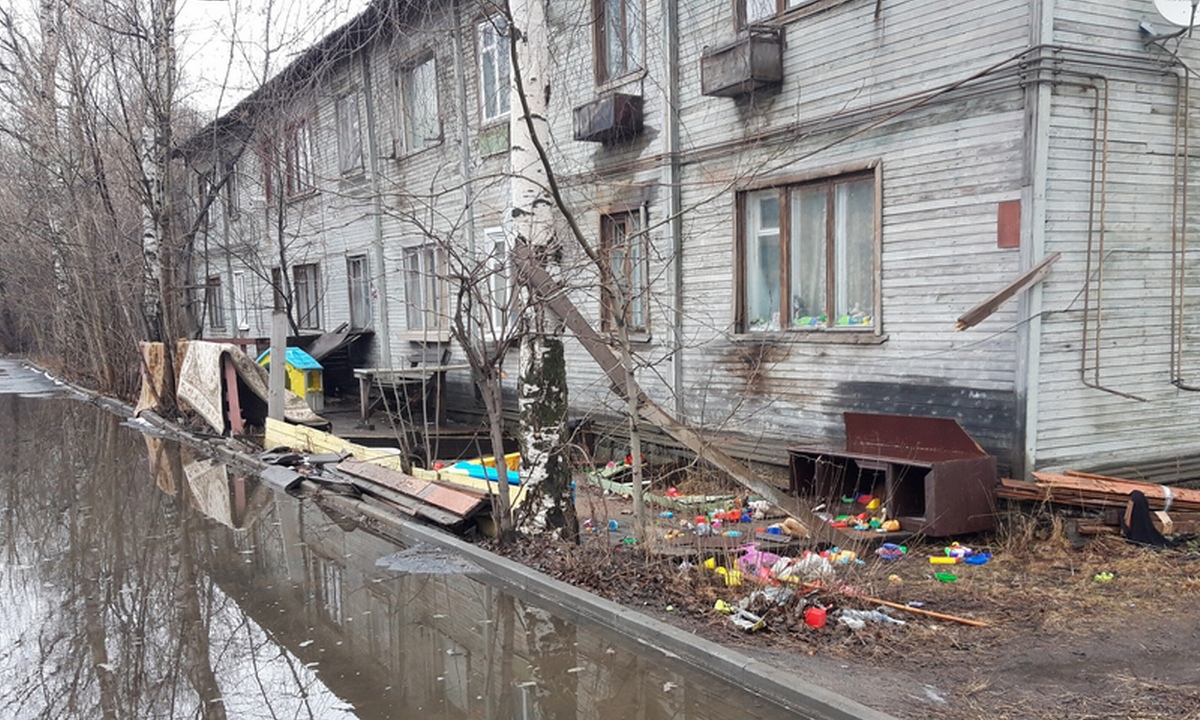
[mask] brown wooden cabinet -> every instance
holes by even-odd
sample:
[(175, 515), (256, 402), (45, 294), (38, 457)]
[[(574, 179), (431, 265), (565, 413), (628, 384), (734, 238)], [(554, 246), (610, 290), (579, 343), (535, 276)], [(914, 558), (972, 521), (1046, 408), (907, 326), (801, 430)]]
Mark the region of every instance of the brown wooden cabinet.
[(899, 520), (904, 531), (939, 537), (984, 531), (994, 527), (995, 506), (996, 458), (984, 452), (954, 419), (845, 413), (846, 443), (844, 448), (794, 446), (789, 449), (792, 492), (834, 510), (844, 497), (869, 494), (880, 498), (890, 517)]

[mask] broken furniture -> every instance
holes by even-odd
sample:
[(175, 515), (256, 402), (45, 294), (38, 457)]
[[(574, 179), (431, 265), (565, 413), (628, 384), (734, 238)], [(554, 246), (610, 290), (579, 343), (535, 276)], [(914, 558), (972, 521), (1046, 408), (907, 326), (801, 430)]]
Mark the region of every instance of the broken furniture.
[(846, 412), (844, 416), (846, 440), (843, 448), (796, 446), (789, 448), (792, 493), (832, 506), (845, 496), (851, 498), (866, 494), (880, 497), (889, 518), (899, 520), (903, 531), (937, 537), (990, 530), (994, 525), (994, 488), (997, 481), (996, 458), (983, 451), (954, 419), (871, 414)]
[(446, 410), (444, 396), (446, 374), (451, 371), (471, 369), (467, 364), (448, 364), (450, 352), (446, 350), (434, 353), (418, 352), (410, 355), (408, 367), (398, 368), (356, 368), (352, 371), (359, 383), (360, 401), (360, 425), (368, 426), (372, 408), (377, 400), (372, 400), (371, 393), (373, 388), (378, 387), (383, 391), (390, 391), (398, 404), (404, 406), (396, 408), (401, 415), (414, 422), (444, 424)]

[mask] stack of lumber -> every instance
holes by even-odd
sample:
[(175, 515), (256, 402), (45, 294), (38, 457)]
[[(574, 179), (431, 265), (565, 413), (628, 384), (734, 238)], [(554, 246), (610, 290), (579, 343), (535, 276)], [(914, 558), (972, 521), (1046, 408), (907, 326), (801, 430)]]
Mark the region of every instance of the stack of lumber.
[(1172, 511), (1200, 511), (1200, 491), (1180, 488), (1169, 488), (1165, 486), (1073, 471), (1059, 473), (1034, 472), (1035, 483), (1003, 478), (996, 493), (998, 497), (1019, 500), (1040, 501), (1096, 508), (1115, 507), (1124, 507), (1132, 491), (1139, 490), (1145, 494), (1152, 510), (1163, 510), (1168, 491), (1172, 498), (1170, 507)]
[(465, 530), (470, 520), (489, 511), (490, 505), (487, 496), (479, 492), (415, 478), (399, 471), (370, 462), (344, 460), (336, 466), (337, 471), (350, 477), (351, 481), (363, 494), (364, 498), (376, 505), (398, 511), (458, 532)]
[[(1170, 496), (1169, 514), (1174, 522), (1176, 530), (1190, 530), (1194, 526), (1200, 526), (1200, 490), (1171, 487), (1074, 471), (1059, 473), (1033, 472), (1034, 482), (1002, 478), (996, 492), (997, 497), (1013, 500), (1036, 501), (1102, 510), (1109, 508), (1125, 508), (1131, 492), (1139, 489), (1146, 497), (1151, 510), (1160, 511), (1167, 507), (1167, 497)], [(1109, 516), (1117, 519), (1120, 514), (1114, 513)]]

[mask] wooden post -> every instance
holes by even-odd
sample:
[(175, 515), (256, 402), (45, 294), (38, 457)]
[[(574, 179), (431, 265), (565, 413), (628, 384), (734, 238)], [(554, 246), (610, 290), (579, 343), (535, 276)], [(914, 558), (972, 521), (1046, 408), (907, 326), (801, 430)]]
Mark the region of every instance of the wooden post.
[(238, 377), (233, 360), (226, 355), (222, 353), (222, 362), (225, 378), (227, 418), (231, 436), (240, 435), (244, 433), (244, 424), (240, 404), (240, 395), (238, 389)]
[(284, 396), (286, 372), (286, 344), (287, 318), (284, 312), (275, 311), (272, 316), (268, 400), (268, 417), (277, 420), (284, 421), (284, 411), (285, 403)]

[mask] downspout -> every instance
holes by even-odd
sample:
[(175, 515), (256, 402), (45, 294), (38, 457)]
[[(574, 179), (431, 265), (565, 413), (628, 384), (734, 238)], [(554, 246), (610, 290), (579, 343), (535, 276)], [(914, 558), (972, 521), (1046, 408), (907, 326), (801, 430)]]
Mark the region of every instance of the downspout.
[(383, 203), (379, 162), (380, 154), (377, 135), (375, 105), (373, 95), (372, 78), (369, 65), (369, 53), (364, 51), (361, 56), (361, 70), (367, 119), (368, 154), (370, 167), (372, 198), (373, 232), (371, 245), (379, 296), (378, 329), (383, 341), (379, 342), (381, 367), (392, 368), (389, 298), (383, 239)]
[(463, 65), (468, 59), (463, 45), (461, 8), (458, 2), (452, 3), (454, 27), (452, 34), (455, 61), (454, 66), (455, 87), (457, 99), (463, 200), (465, 204), (466, 234), (468, 257), (473, 261), (476, 256), (475, 219), (473, 210), (474, 204), (473, 171), (465, 73)]
[[(1020, 244), (1020, 267), (1028, 268), (1046, 253), (1046, 196), (1048, 177), (1052, 85), (1036, 81), (1027, 91), (1025, 156), (1024, 161), (1025, 182), (1022, 191), (1022, 238), (1029, 240)], [(1016, 403), (1016, 437), (1020, 453), (1014, 454), (1013, 477), (1022, 478), (1037, 467), (1041, 334), (1042, 288), (1040, 283), (1021, 294), (1017, 316), (1027, 321), (1019, 324), (1017, 366), (1014, 379)], [(1034, 48), (1052, 43), (1054, 38), (1054, 0), (1031, 0), (1032, 14), (1030, 47)]]
[(664, 155), (668, 163), (667, 170), (668, 202), (669, 221), (666, 226), (671, 238), (672, 322), (671, 344), (672, 360), (670, 365), (675, 417), (686, 422), (686, 406), (684, 394), (683, 321), (684, 308), (683, 233), (680, 149), (679, 145), (680, 127), (678, 111), (680, 96), (679, 63), (678, 0), (661, 0), (664, 23), (664, 43), (667, 50), (665, 114)]

